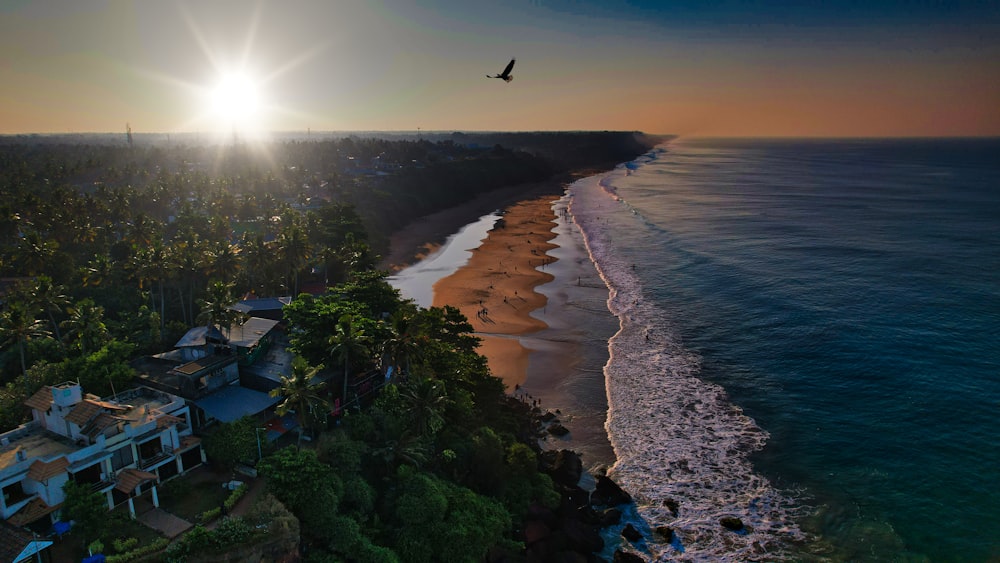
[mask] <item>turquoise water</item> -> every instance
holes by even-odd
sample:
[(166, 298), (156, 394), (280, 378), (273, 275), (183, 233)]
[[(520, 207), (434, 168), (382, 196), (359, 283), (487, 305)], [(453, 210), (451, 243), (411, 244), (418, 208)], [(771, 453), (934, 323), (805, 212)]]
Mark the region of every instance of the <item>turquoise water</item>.
[[(673, 526), (679, 539), (674, 545), (653, 546), (649, 555), (664, 560), (765, 560), (785, 554), (794, 559), (982, 561), (1000, 556), (1000, 187), (1000, 142), (993, 140), (734, 141), (679, 139), (604, 177), (573, 185), (570, 208), (612, 293), (611, 310), (622, 319), (622, 331), (612, 339), (606, 372), (611, 415), (607, 427), (619, 461), (614, 472), (635, 494), (647, 524)], [(719, 528), (718, 517), (737, 515), (753, 529), (740, 537)], [(681, 501), (677, 516), (662, 506), (666, 497)]]

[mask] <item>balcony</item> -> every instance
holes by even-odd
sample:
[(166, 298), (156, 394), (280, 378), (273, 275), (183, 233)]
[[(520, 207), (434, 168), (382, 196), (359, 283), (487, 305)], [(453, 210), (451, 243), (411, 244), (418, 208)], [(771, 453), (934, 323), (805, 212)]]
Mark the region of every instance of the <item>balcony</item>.
[(161, 451), (156, 452), (149, 457), (140, 458), (136, 466), (141, 470), (149, 470), (150, 468), (154, 468), (169, 460), (173, 459), (174, 455), (173, 447), (164, 445)]
[(105, 493), (116, 485), (116, 481), (112, 480), (104, 480), (88, 484), (92, 492)]

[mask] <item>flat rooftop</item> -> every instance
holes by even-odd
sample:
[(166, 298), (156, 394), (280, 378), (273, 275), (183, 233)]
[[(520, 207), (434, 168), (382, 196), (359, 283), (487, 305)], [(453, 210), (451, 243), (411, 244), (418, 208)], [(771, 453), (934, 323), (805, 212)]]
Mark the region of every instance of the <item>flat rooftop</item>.
[(72, 440), (49, 431), (39, 426), (35, 426), (15, 439), (11, 439), (9, 445), (0, 448), (0, 471), (4, 470), (19, 463), (17, 459), (17, 450), (23, 451), (27, 459), (38, 458), (49, 459), (71, 453), (79, 448)]

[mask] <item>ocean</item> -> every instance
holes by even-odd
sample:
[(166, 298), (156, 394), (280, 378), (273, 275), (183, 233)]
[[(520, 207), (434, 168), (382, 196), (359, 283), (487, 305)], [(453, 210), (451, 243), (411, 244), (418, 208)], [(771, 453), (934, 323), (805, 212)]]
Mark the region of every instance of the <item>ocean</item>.
[[(583, 421), (607, 404), (605, 431), (613, 451), (611, 475), (633, 494), (638, 509), (629, 518), (649, 539), (629, 548), (658, 561), (991, 561), (1000, 556), (1000, 140), (738, 140), (676, 139), (608, 173), (575, 182), (556, 206), (560, 216), (558, 245), (571, 249), (575, 240), (598, 268), (602, 297), (618, 323), (597, 376), (607, 400), (578, 407)], [(554, 295), (582, 280), (560, 275), (540, 290)], [(724, 516), (739, 518), (746, 528), (734, 533), (719, 524)], [(673, 541), (662, 541), (650, 530), (665, 525), (673, 531)]]

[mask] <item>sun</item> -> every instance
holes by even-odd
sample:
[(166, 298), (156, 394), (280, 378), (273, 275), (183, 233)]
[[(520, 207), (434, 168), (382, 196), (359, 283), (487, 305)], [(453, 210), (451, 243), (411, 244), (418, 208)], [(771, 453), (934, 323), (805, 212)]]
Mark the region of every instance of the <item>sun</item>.
[(205, 114), (216, 123), (216, 127), (221, 131), (252, 133), (260, 130), (264, 104), (262, 84), (245, 71), (222, 72), (213, 86), (207, 89), (205, 99)]

